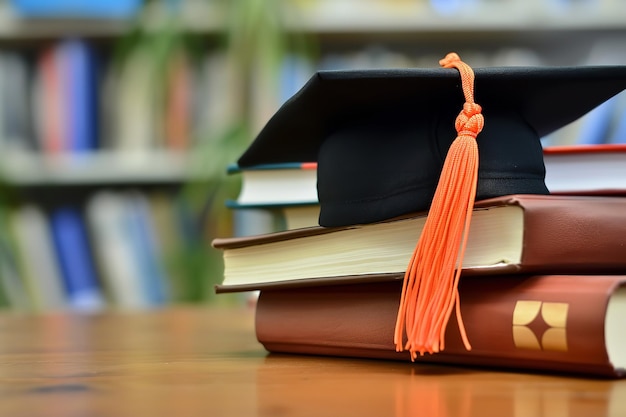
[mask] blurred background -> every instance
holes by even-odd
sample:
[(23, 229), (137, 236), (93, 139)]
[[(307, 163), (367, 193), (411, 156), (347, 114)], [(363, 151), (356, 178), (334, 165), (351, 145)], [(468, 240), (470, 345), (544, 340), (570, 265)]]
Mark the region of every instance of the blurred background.
[[(0, 3), (0, 306), (25, 313), (58, 310), (100, 311), (110, 309), (149, 309), (175, 304), (233, 302), (234, 298), (214, 294), (213, 286), (221, 281), (221, 253), (210, 247), (212, 238), (268, 232), (273, 227), (263, 215), (226, 208), (224, 201), (238, 197), (242, 178), (226, 172), (270, 116), (318, 69), (434, 67), (447, 52), (456, 51), (471, 66), (626, 64), (626, 0), (99, 0), (5, 0)], [(626, 118), (624, 93), (586, 118), (543, 140), (545, 145), (587, 143), (626, 142), (626, 129), (611, 128)]]

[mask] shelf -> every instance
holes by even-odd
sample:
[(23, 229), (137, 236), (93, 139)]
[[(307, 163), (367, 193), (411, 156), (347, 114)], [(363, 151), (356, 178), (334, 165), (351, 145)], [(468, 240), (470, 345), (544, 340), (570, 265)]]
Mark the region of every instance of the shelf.
[(15, 15), (6, 3), (0, 6), (0, 41), (7, 42), (36, 40), (66, 36), (97, 37), (112, 37), (119, 36), (127, 32), (131, 26), (131, 22), (118, 19), (96, 19), (74, 18), (48, 18), (44, 19), (40, 18), (21, 18)]
[(581, 8), (559, 13), (549, 10), (544, 6), (539, 7), (532, 2), (523, 3), (516, 1), (464, 10), (450, 14), (441, 14), (417, 2), (411, 2), (404, 6), (384, 6), (375, 1), (372, 7), (345, 6), (345, 11), (341, 6), (311, 7), (303, 11), (296, 11), (289, 16), (289, 27), (306, 32), (321, 34), (378, 33), (410, 33), (421, 32), (426, 33), (439, 32), (443, 33), (478, 32), (565, 31), (591, 31), (626, 30), (626, 21), (623, 17), (626, 13), (626, 3), (622, 7), (614, 6), (590, 10)]
[(96, 152), (74, 155), (63, 155), (43, 156), (38, 154), (22, 152), (4, 156), (0, 161), (0, 178), (11, 185), (19, 187), (46, 186), (66, 186), (104, 184), (108, 185), (180, 183), (192, 178), (198, 178), (191, 170), (191, 158), (186, 155), (163, 151), (156, 151), (137, 153), (121, 153), (100, 151)]
[[(601, 31), (626, 30), (626, 1), (597, 0), (596, 5), (587, 5), (583, 2), (573, 2), (570, 8), (549, 7), (550, 2), (539, 0), (524, 0), (476, 1), (476, 6), (447, 13), (437, 12), (427, 1), (405, 0), (317, 0), (297, 3), (302, 5), (285, 9), (286, 23), (288, 30), (320, 35), (396, 33), (400, 34), (421, 33), (495, 32), (568, 31)], [(220, 14), (213, 8), (209, 13), (204, 14), (201, 10), (186, 14), (189, 26), (200, 30), (210, 21), (209, 27), (215, 30), (219, 26)]]
[[(587, 6), (582, 2), (567, 10), (550, 8), (547, 3), (538, 1), (505, 0), (451, 13), (437, 13), (427, 2), (409, 1), (356, 1), (352, 0), (334, 1), (308, 1), (306, 6), (288, 7), (285, 14), (287, 30), (325, 36), (343, 36), (353, 34), (402, 34), (451, 34), (466, 33), (481, 34), (530, 32), (585, 32), (626, 31), (626, 2), (614, 1), (599, 2), (597, 7)], [(0, 40), (24, 40), (72, 35), (90, 37), (117, 37), (127, 32), (133, 26), (131, 21), (108, 19), (23, 19), (16, 17), (6, 5), (0, 7)], [(226, 21), (225, 14), (214, 2), (200, 1), (188, 1), (178, 15), (189, 30), (209, 35), (217, 33), (223, 29)], [(143, 18), (147, 27), (156, 26), (176, 15), (162, 8), (153, 7), (145, 11)]]
[(223, 14), (218, 11), (215, 6), (201, 1), (189, 1), (179, 15), (156, 5), (146, 8), (141, 16), (127, 19), (119, 18), (107, 18), (57, 17), (43, 18), (35, 17), (31, 18), (18, 16), (6, 3), (0, 5), (0, 41), (7, 42), (33, 41), (63, 37), (75, 37), (114, 39), (127, 33), (136, 25), (137, 19), (141, 19), (147, 29), (158, 27), (165, 22), (179, 16), (184, 24), (191, 30), (199, 31), (208, 35), (215, 34), (223, 28)]

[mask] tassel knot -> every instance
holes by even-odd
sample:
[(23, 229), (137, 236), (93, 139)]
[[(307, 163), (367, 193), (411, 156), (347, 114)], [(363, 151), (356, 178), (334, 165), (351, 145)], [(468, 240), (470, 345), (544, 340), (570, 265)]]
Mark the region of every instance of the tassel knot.
[(482, 131), (484, 124), (484, 118), (481, 113), (482, 109), (480, 105), (472, 102), (465, 102), (463, 108), (463, 109), (456, 118), (455, 127), (458, 133), (458, 136), (470, 136), (474, 138)]

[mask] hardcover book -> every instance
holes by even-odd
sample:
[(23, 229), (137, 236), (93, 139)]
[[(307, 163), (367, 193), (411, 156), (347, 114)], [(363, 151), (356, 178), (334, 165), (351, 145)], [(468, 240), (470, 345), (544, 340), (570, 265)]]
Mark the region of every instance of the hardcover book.
[(318, 204), (316, 183), (317, 179), (317, 163), (281, 163), (279, 164), (265, 164), (252, 167), (242, 168), (235, 164), (229, 166), (227, 172), (232, 175), (241, 174), (242, 186), (236, 201), (227, 201), (227, 206), (234, 208), (267, 207), (290, 205)]
[[(418, 356), (416, 361), (497, 367), (503, 369), (538, 370), (622, 378), (626, 373), (626, 335), (623, 330), (623, 320), (626, 315), (626, 277), (622, 275), (537, 275), (533, 276), (517, 275), (504, 277), (496, 276), (469, 277), (461, 281), (459, 288), (464, 325), (472, 348), (469, 352), (464, 347), (456, 325), (448, 326), (445, 335), (445, 350), (435, 355)], [(261, 291), (256, 310), (256, 336), (268, 351), (274, 352), (408, 360), (409, 352), (395, 352), (394, 329), (403, 276), (399, 275), (393, 281), (377, 283), (354, 283), (350, 285), (312, 287), (305, 290), (297, 288)]]
[(544, 148), (544, 159), (546, 166), (546, 185), (553, 194), (574, 194), (607, 195), (626, 194), (626, 144), (602, 144), (598, 145), (554, 146)]
[[(526, 273), (576, 273), (623, 272), (626, 267), (626, 197), (531, 195), (512, 195), (477, 202), (473, 215), (463, 266), (464, 274)], [(381, 276), (405, 271), (426, 217), (424, 213), (377, 223), (342, 227), (313, 227), (249, 237), (214, 239), (213, 246), (223, 250), (224, 276), (222, 284), (216, 288), (218, 292), (262, 289), (277, 285), (320, 285), (326, 282), (336, 282), (339, 276), (346, 282), (368, 276), (377, 281), (381, 280)]]

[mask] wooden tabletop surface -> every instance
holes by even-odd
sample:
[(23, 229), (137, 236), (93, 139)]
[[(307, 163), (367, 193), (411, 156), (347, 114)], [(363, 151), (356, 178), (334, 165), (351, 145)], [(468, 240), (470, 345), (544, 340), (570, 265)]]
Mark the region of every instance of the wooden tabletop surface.
[(265, 417), (302, 416), (395, 416), (421, 416), (438, 417), (459, 416), (504, 417), (626, 416), (626, 380), (613, 381), (549, 375), (512, 373), (466, 368), (368, 360), (278, 355), (268, 355), (254, 337), (254, 310), (249, 307), (195, 307), (133, 313), (110, 313), (99, 315), (54, 314), (34, 316), (3, 313), (0, 317), (0, 416), (23, 417), (52, 416), (76, 417), (93, 416), (261, 416)]

